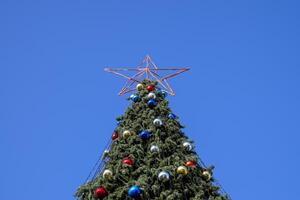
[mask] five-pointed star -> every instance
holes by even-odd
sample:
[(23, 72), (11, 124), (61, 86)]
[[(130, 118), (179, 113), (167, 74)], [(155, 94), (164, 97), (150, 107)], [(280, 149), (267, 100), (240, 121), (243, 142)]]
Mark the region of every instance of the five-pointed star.
[[(118, 75), (126, 79), (127, 79), (125, 86), (123, 87), (119, 93), (119, 95), (123, 95), (127, 93), (135, 90), (135, 83), (139, 83), (146, 79), (147, 80), (153, 81), (157, 81), (158, 83), (162, 88), (164, 90), (169, 94), (173, 96), (175, 94), (173, 90), (170, 86), (166, 79), (168, 79), (180, 74), (189, 70), (189, 68), (158, 68), (154, 63), (150, 57), (148, 54), (137, 68), (105, 68), (104, 71), (112, 73)], [(172, 71), (173, 73), (168, 74), (165, 76), (160, 76), (158, 72), (160, 71)], [(134, 72), (136, 73), (132, 76), (126, 75), (126, 72)]]

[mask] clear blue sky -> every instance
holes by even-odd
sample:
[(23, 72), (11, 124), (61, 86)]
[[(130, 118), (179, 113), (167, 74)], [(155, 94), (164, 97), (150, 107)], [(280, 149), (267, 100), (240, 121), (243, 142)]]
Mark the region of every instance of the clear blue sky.
[(30, 1), (0, 0), (0, 129), (0, 200), (54, 200), (72, 200), (73, 192), (85, 179), (110, 137), (115, 125), (115, 118), (124, 112), (129, 103), (124, 98), (116, 95), (124, 81), (102, 71), (105, 66), (136, 66), (146, 54), (150, 54), (159, 66), (188, 66), (192, 68), (190, 72), (170, 81), (177, 93), (176, 97), (169, 97), (171, 107), (186, 127), (185, 132), (197, 144), (197, 151), (205, 162), (216, 166), (215, 175), (234, 200), (299, 199), (299, 191), (300, 99), (300, 60), (300, 2), (290, 0), (253, 0), (249, 1), (201, 0), (183, 1), (169, 0), (97, 1), (93, 0), (51, 1)]

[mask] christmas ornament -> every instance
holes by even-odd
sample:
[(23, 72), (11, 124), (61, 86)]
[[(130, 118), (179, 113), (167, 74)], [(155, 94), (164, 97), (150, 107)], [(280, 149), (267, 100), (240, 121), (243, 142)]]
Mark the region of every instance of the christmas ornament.
[(157, 104), (157, 103), (154, 99), (150, 99), (147, 103), (147, 104), (150, 108), (154, 108)]
[(185, 166), (182, 166), (178, 167), (176, 171), (178, 174), (187, 175), (188, 171), (186, 167)]
[(105, 150), (104, 150), (103, 154), (107, 155), (107, 153), (108, 155), (110, 151), (107, 149)]
[(133, 102), (137, 102), (141, 99), (140, 98), (138, 95), (134, 94), (133, 93), (130, 97), (130, 98)]
[(124, 165), (131, 166), (133, 165), (133, 160), (129, 158), (124, 158), (122, 161), (123, 166)]
[(109, 152), (109, 150), (105, 149), (107, 150), (104, 150), (102, 155), (102, 159), (104, 159), (108, 156)]
[(108, 193), (104, 187), (102, 186), (98, 187), (97, 187), (94, 192), (96, 198), (103, 198), (107, 196), (108, 194)]
[(142, 130), (139, 134), (139, 137), (143, 140), (145, 140), (149, 138), (150, 138), (151, 135), (149, 131), (145, 130), (143, 132)]
[(112, 178), (113, 174), (111, 170), (106, 169), (105, 171), (104, 169), (103, 175), (102, 175), (104, 179), (108, 180)]
[(168, 93), (164, 90), (162, 90), (161, 93), (164, 98), (167, 97)]
[[(161, 85), (170, 95), (174, 96), (175, 94), (173, 90), (170, 86), (167, 80), (173, 77), (189, 70), (189, 68), (174, 68), (176, 67), (168, 68), (159, 68), (152, 62), (151, 57), (147, 55), (142, 62), (137, 68), (105, 68), (104, 70), (107, 72), (115, 74), (124, 78), (128, 80), (127, 81), (125, 85), (121, 90), (118, 95), (123, 95), (134, 90), (134, 84), (143, 81), (144, 79), (152, 81), (157, 81), (159, 85)], [(167, 74), (166, 75), (158, 74), (163, 71), (163, 72), (167, 72)], [(133, 75), (128, 75), (128, 72), (135, 72), (135, 74)], [(136, 87), (137, 90), (140, 87)], [(172, 73), (168, 73), (169, 72), (174, 72)]]
[(125, 130), (123, 133), (123, 137), (126, 139), (130, 137), (132, 134), (129, 130)]
[(178, 117), (173, 113), (171, 113), (167, 116), (171, 119), (176, 119)]
[(138, 186), (131, 186), (128, 190), (128, 196), (133, 197), (131, 198), (136, 198), (140, 197), (141, 191), (140, 187)]
[(113, 132), (112, 135), (112, 140), (114, 140), (118, 138), (118, 134), (115, 132)]
[(166, 181), (170, 179), (170, 174), (166, 171), (161, 171), (158, 175), (158, 180), (162, 181)]
[(145, 88), (150, 92), (155, 90), (155, 86), (153, 85), (149, 85)]
[(151, 153), (158, 153), (160, 150), (158, 146), (156, 145), (151, 145), (150, 150)]
[(185, 149), (185, 150), (190, 151), (193, 149), (193, 148), (192, 144), (188, 142), (184, 142), (183, 145)]
[(162, 126), (163, 124), (162, 120), (158, 118), (156, 118), (153, 122), (154, 125), (157, 126)]
[(147, 95), (148, 100), (149, 99), (156, 99), (156, 97), (155, 93), (151, 92)]
[(187, 161), (185, 162), (185, 166), (190, 167), (196, 167), (196, 162), (192, 160)]
[(211, 173), (208, 171), (206, 170), (202, 172), (202, 174), (205, 178), (208, 182), (211, 178)]
[(137, 84), (136, 88), (139, 92), (140, 91), (144, 88), (143, 84), (139, 83), (140, 84)]

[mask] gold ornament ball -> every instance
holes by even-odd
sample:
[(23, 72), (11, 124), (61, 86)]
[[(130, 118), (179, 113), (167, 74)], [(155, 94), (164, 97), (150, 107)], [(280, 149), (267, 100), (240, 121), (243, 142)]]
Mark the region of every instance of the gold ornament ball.
[(131, 136), (131, 132), (129, 130), (125, 130), (123, 133), (123, 137), (126, 139), (130, 137)]
[(103, 174), (103, 178), (107, 180), (111, 179), (113, 175), (112, 171), (107, 169), (108, 170), (104, 170)]
[(187, 175), (188, 173), (188, 171), (186, 167), (185, 166), (181, 166), (179, 167), (178, 167), (176, 171), (178, 174)]
[(143, 84), (139, 83), (140, 84), (137, 84), (136, 88), (139, 92), (140, 91), (144, 88)]
[(211, 178), (211, 173), (209, 171), (205, 171), (202, 173), (206, 180), (210, 180)]

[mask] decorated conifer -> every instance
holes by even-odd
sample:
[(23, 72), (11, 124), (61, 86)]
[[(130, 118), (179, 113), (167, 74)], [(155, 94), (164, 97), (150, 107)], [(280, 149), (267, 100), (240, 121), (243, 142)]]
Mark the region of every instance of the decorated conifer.
[[(131, 104), (123, 115), (117, 118), (118, 124), (115, 129), (110, 144), (101, 158), (103, 163), (98, 166), (94, 176), (78, 189), (75, 195), (79, 200), (132, 200), (136, 199), (141, 200), (228, 200), (229, 196), (220, 191), (220, 187), (216, 186), (216, 182), (212, 175), (212, 167), (206, 167), (197, 155), (194, 149), (193, 143), (184, 133), (178, 117), (171, 110), (166, 99), (166, 93), (174, 95), (173, 91), (168, 84), (164, 85), (167, 78), (164, 79), (150, 80), (148, 76), (144, 80), (132, 79), (136, 84), (129, 85), (134, 87), (135, 91), (130, 97)], [(152, 69), (156, 75), (158, 70), (148, 55), (144, 61), (147, 65), (143, 69), (150, 74)], [(120, 93), (122, 94), (133, 91), (127, 87), (122, 89)], [(152, 63), (155, 67), (153, 69), (149, 68)], [(181, 70), (180, 73), (187, 70)]]

